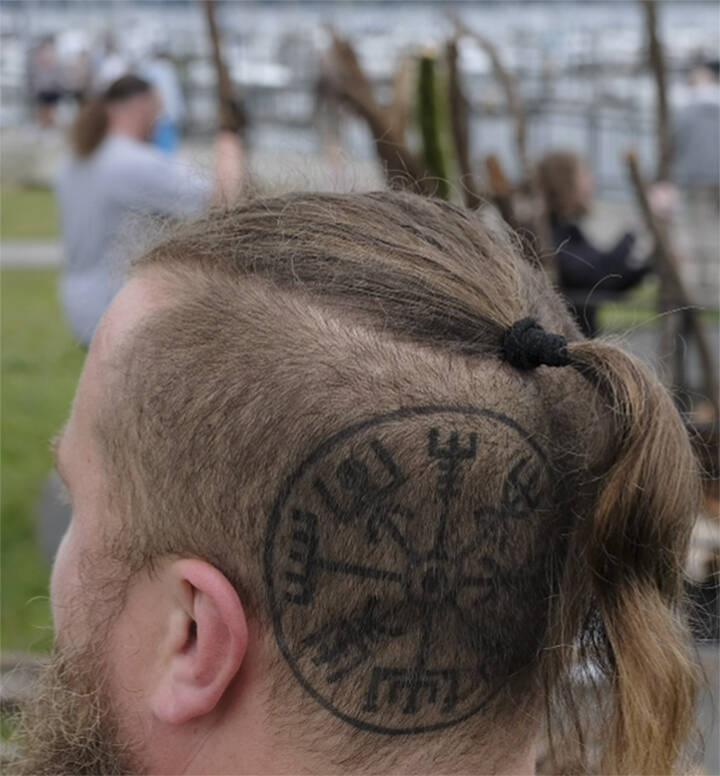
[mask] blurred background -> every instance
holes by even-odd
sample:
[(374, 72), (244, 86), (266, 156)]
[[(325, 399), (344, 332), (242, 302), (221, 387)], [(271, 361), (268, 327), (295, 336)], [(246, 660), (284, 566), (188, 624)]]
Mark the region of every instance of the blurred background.
[[(210, 184), (218, 175), (218, 132), (232, 133), (240, 152), (239, 198), (302, 189), (349, 191), (398, 185), (475, 208), (520, 230), (529, 257), (537, 256), (567, 297), (587, 335), (614, 334), (660, 372), (686, 418), (707, 473), (705, 501), (687, 570), (697, 646), (712, 685), (717, 685), (718, 600), (717, 577), (720, 567), (720, 525), (718, 491), (718, 336), (720, 320), (718, 232), (720, 11), (717, 3), (691, 0), (587, 2), (232, 2), (108, 0), (3, 2), (0, 6), (0, 247), (2, 298), (2, 670), (22, 668), (27, 655), (46, 652), (52, 641), (47, 594), (49, 566), (67, 517), (52, 476), (49, 440), (66, 418), (86, 347), (58, 290), (72, 251), (57, 178), (74, 153), (68, 137), (81, 112), (130, 73), (150, 84), (160, 99), (147, 144)], [(720, 773), (712, 695), (703, 695), (700, 724), (709, 736), (704, 758), (706, 773)], [(11, 709), (23, 682), (2, 687), (3, 711)], [(570, 261), (580, 256), (588, 272), (574, 272)], [(137, 246), (143, 239), (126, 232), (127, 241)]]

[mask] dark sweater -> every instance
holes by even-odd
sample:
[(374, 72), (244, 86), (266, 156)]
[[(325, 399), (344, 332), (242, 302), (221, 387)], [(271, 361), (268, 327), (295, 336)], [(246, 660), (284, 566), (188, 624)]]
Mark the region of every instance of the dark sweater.
[[(593, 336), (597, 333), (596, 318), (597, 303), (593, 303), (590, 292), (623, 291), (634, 287), (643, 279), (650, 269), (646, 263), (640, 266), (630, 266), (629, 260), (636, 238), (631, 232), (625, 233), (611, 249), (606, 251), (599, 250), (589, 242), (576, 223), (554, 222), (552, 226), (560, 288), (568, 294), (575, 317), (586, 336)], [(586, 303), (582, 291), (588, 292), (590, 298)]]

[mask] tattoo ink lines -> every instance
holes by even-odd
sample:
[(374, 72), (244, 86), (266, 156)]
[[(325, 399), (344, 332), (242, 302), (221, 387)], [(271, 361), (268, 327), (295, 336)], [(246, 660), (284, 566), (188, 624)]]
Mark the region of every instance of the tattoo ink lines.
[(379, 602), (376, 597), (368, 597), (362, 613), (355, 620), (339, 618), (315, 630), (301, 641), (302, 648), (314, 648), (313, 665), (323, 666), (326, 671), (326, 682), (332, 684), (343, 678), (354, 669), (371, 657), (370, 646), (378, 643), (383, 636), (395, 637), (405, 634), (403, 626), (385, 624), (397, 614), (400, 607), (396, 605), (381, 614), (377, 613)]
[(428, 454), (430, 458), (438, 459), (438, 465), (440, 472), (438, 483), (438, 496), (443, 504), (448, 504), (457, 494), (457, 482), (459, 474), (459, 462), (466, 460), (474, 460), (476, 456), (477, 437), (475, 433), (470, 433), (468, 437), (468, 444), (464, 448), (459, 442), (459, 435), (457, 431), (451, 431), (446, 445), (441, 447), (438, 443), (440, 433), (438, 428), (431, 428), (428, 435)]
[(316, 556), (318, 540), (317, 535), (317, 518), (315, 514), (295, 509), (292, 514), (292, 519), (297, 527), (292, 533), (293, 542), (289, 555), (289, 560), (296, 564), (300, 564), (298, 569), (285, 571), (285, 578), (288, 583), (288, 591), (285, 596), (288, 601), (295, 604), (306, 605), (312, 601), (316, 580)]
[(518, 519), (525, 519), (531, 516), (540, 503), (541, 489), (541, 473), (538, 467), (534, 465), (530, 455), (521, 458), (512, 468), (504, 484), (501, 499), (501, 510), (504, 515)]
[[(541, 502), (546, 457), (528, 434), (511, 419), (488, 410), (442, 406), (410, 408), (372, 419), (340, 432), (310, 454), (281, 492), (269, 523), (265, 562), (269, 601), (278, 645), (299, 682), (317, 701), (334, 714), (357, 727), (387, 734), (418, 733), (454, 725), (482, 708), (497, 689), (483, 653), (493, 646), (482, 627), (484, 607), (493, 607), (498, 589), (529, 575), (529, 570), (505, 569), (494, 555), (512, 540), (512, 526), (531, 517)], [(514, 433), (523, 451), (498, 489), (497, 504), (474, 509), (474, 531), (467, 538), (448, 528), (460, 519), (455, 513), (464, 478), (478, 455), (479, 432), (489, 424), (502, 426)], [(404, 433), (422, 447), (435, 472), (434, 497), (418, 505), (417, 491), (389, 443), (379, 441), (378, 426), (415, 419)], [(347, 614), (338, 614), (336, 595), (342, 579), (351, 583), (347, 590), (356, 597)], [(344, 451), (330, 475), (326, 464), (337, 449)], [(311, 502), (296, 499), (295, 492), (314, 494)], [(451, 645), (443, 631), (450, 625), (455, 636)], [(336, 614), (318, 622), (327, 609)]]
[(362, 461), (352, 456), (341, 461), (336, 470), (336, 478), (340, 487), (353, 496), (349, 507), (342, 507), (325, 482), (320, 477), (314, 480), (314, 487), (327, 508), (339, 524), (347, 524), (357, 519), (366, 521), (366, 530), (367, 540), (372, 543), (377, 543), (379, 536), (379, 525), (383, 518), (382, 512), (384, 500), (406, 482), (406, 478), (402, 473), (389, 452), (376, 438), (370, 446), (375, 458), (390, 478), (388, 483), (381, 485), (372, 480), (367, 465)]
[[(418, 672), (414, 669), (376, 667), (373, 670), (366, 701), (363, 711), (375, 713), (383, 709), (384, 705), (393, 706), (402, 700), (405, 691), (405, 703), (402, 710), (404, 714), (415, 714), (421, 709), (423, 696), (426, 704), (435, 705), (439, 699), (438, 687), (441, 682), (445, 682), (445, 693), (442, 699), (441, 711), (446, 714), (453, 711), (458, 701), (459, 671), (455, 669), (441, 670), (425, 670)], [(380, 698), (382, 687), (386, 682), (389, 687), (384, 701)]]
[(317, 581), (317, 571), (322, 569), (332, 572), (381, 581), (403, 582), (404, 577), (401, 573), (379, 569), (369, 566), (322, 558), (317, 555), (317, 515), (297, 509), (292, 514), (292, 520), (302, 526), (292, 532), (293, 543), (289, 555), (289, 568), (284, 575), (288, 585), (285, 599), (291, 603), (306, 606), (312, 603)]
[[(447, 686), (441, 709), (443, 713), (450, 713), (458, 701), (459, 669), (428, 669), (426, 665), (433, 633), (434, 615), (433, 598), (453, 597), (447, 581), (451, 575), (445, 568), (447, 557), (445, 545), (446, 527), (452, 503), (458, 494), (462, 462), (475, 460), (478, 440), (475, 433), (469, 434), (467, 445), (461, 445), (458, 431), (452, 430), (445, 445), (439, 445), (440, 430), (434, 426), (428, 433), (428, 457), (437, 460), (438, 469), (437, 496), (441, 506), (433, 545), (424, 565), (418, 553), (408, 551), (408, 578), (417, 573), (418, 567), (423, 566), (418, 587), (413, 591), (425, 599), (420, 605), (421, 617), (416, 659), (414, 666), (403, 668), (375, 666), (372, 673), (363, 710), (367, 712), (377, 712), (383, 704), (380, 697), (382, 686), (387, 683), (388, 691), (384, 699), (384, 705), (393, 707), (404, 696), (403, 714), (416, 714), (424, 703), (435, 705), (438, 699), (438, 681), (444, 681)], [(404, 538), (400, 546), (408, 548)]]
[(459, 442), (459, 435), (457, 431), (451, 431), (446, 445), (441, 447), (438, 443), (440, 433), (438, 428), (431, 428), (428, 435), (428, 454), (430, 458), (437, 459), (440, 472), (437, 487), (437, 495), (442, 507), (442, 511), (439, 517), (436, 535), (432, 553), (434, 557), (443, 559), (447, 557), (445, 546), (446, 532), (450, 506), (452, 502), (458, 494), (458, 483), (460, 476), (460, 462), (474, 460), (476, 456), (476, 433), (470, 433), (467, 446), (463, 447)]

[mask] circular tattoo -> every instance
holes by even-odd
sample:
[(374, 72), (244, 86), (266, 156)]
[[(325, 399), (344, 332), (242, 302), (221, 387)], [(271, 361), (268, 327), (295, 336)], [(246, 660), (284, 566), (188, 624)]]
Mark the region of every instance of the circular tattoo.
[(482, 708), (510, 676), (532, 661), (545, 622), (539, 604), (544, 595), (551, 532), (538, 521), (550, 512), (550, 473), (545, 455), (532, 436), (511, 419), (494, 411), (450, 405), (405, 408), (359, 422), (337, 433), (313, 450), (284, 484), (270, 517), (265, 547), (265, 580), (277, 643), (299, 683), (326, 709), (356, 727), (387, 734), (421, 733), (459, 723)]

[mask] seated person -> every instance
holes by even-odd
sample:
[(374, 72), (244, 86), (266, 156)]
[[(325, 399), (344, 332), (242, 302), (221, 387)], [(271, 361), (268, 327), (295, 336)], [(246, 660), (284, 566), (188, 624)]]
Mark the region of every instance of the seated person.
[(553, 246), (555, 250), (560, 288), (569, 293), (572, 309), (583, 333), (591, 337), (597, 334), (596, 305), (592, 301), (592, 294), (585, 301), (582, 292), (624, 291), (637, 285), (651, 269), (648, 263), (634, 261), (632, 255), (636, 238), (632, 232), (626, 232), (610, 250), (600, 250), (591, 244), (580, 227), (579, 222), (590, 209), (593, 195), (593, 175), (587, 163), (574, 153), (557, 151), (546, 154), (538, 165), (538, 179), (544, 198), (552, 232)]
[[(133, 265), (132, 275), (102, 319), (91, 345), (69, 421), (56, 444), (56, 461), (73, 503), (74, 515), (55, 562), (50, 588), (57, 647), (36, 693), (25, 705), (17, 736), (21, 773), (188, 773), (217, 774), (470, 773), (533, 774), (547, 723), (554, 732), (554, 756), (567, 756), (578, 731), (565, 735), (562, 723), (593, 704), (589, 732), (602, 731), (600, 772), (671, 773), (692, 722), (695, 683), (680, 603), (681, 567), (698, 498), (694, 459), (682, 421), (666, 391), (640, 361), (610, 343), (583, 340), (546, 278), (518, 256), (508, 235), (484, 228), (478, 216), (441, 201), (385, 192), (348, 195), (300, 194), (255, 201), (181, 227)], [(579, 751), (575, 773), (589, 767)]]

